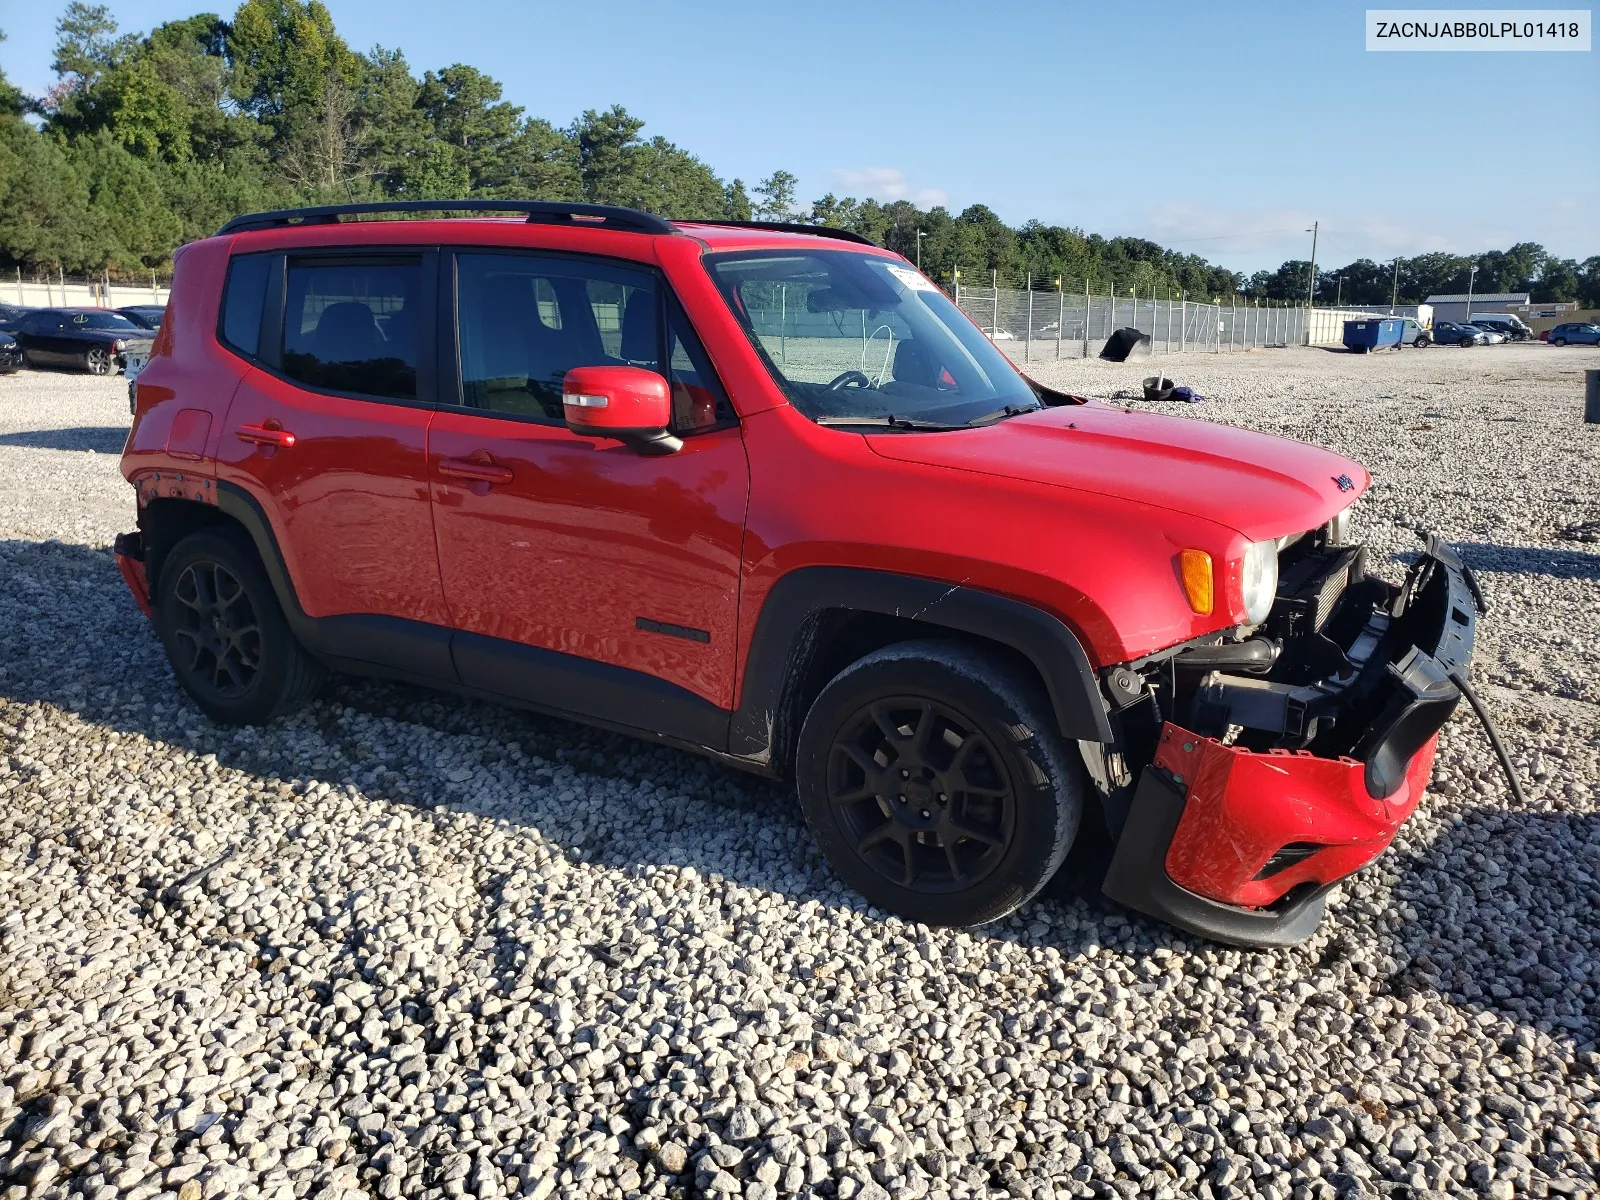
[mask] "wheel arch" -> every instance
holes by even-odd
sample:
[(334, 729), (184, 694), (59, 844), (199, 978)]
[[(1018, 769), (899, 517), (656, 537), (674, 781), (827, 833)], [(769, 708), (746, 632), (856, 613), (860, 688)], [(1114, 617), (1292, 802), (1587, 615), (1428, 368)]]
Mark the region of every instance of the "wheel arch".
[(741, 680), (740, 702), (730, 721), (729, 753), (762, 763), (778, 777), (788, 775), (800, 724), (811, 701), (841, 669), (878, 649), (896, 642), (941, 636), (994, 653), (1037, 682), (1052, 707), (1061, 734), (1073, 740), (1111, 741), (1112, 733), (1094, 669), (1075, 633), (1057, 617), (1022, 601), (945, 582), (859, 568), (809, 566), (784, 575), (770, 591), (757, 618)]

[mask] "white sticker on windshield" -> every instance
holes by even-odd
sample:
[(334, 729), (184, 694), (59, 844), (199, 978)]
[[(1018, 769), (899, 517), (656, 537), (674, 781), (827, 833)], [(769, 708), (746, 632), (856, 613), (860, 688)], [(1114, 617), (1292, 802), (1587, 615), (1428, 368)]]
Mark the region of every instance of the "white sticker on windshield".
[(888, 271), (913, 291), (938, 291), (938, 287), (919, 272), (892, 264), (885, 264)]

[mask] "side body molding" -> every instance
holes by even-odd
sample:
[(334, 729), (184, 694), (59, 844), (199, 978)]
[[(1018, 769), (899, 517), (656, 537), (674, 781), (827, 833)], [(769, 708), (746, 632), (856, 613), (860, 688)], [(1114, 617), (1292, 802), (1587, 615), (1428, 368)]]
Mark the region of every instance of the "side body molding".
[(950, 630), (982, 637), (1013, 648), (1032, 662), (1044, 680), (1063, 735), (1076, 740), (1111, 742), (1113, 736), (1096, 676), (1083, 647), (1071, 629), (1054, 616), (1020, 601), (944, 582), (874, 570), (842, 567), (805, 567), (781, 577), (766, 597), (752, 637), (741, 688), (741, 701), (730, 725), (728, 753), (778, 763), (784, 754), (785, 725), (792, 731), (804, 714), (794, 712), (799, 674), (809, 657), (818, 614), (839, 609), (909, 619), (928, 626), (929, 636)]

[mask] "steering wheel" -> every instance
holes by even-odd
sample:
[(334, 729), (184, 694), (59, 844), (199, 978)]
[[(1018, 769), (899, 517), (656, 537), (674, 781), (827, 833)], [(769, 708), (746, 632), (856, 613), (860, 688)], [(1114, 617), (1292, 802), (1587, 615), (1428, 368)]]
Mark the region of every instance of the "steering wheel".
[(848, 387), (863, 388), (868, 388), (872, 386), (870, 378), (863, 372), (859, 370), (851, 369), (840, 374), (827, 385), (829, 391), (839, 391)]

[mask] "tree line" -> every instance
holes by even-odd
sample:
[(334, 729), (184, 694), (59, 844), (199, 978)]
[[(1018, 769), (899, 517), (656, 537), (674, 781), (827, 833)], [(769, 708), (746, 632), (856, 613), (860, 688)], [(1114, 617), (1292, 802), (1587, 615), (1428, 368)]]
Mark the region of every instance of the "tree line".
[[(1539, 243), (1523, 242), (1504, 250), (1468, 256), (1437, 252), (1380, 263), (1364, 256), (1342, 267), (1317, 269), (1315, 303), (1387, 306), (1393, 297), (1401, 304), (1419, 303), (1434, 294), (1528, 293), (1534, 302), (1576, 302), (1583, 308), (1600, 308), (1600, 255), (1579, 261), (1550, 254)], [(1246, 292), (1271, 299), (1304, 302), (1309, 292), (1311, 264), (1306, 260), (1289, 260), (1272, 272), (1257, 272), (1247, 281)]]
[[(829, 195), (801, 204), (793, 174), (778, 169), (748, 189), (664, 137), (644, 135), (644, 123), (618, 105), (556, 124), (505, 101), (500, 82), (464, 63), (416, 74), (399, 49), (352, 50), (319, 0), (244, 0), (229, 19), (207, 13), (160, 25), (145, 35), (122, 34), (107, 7), (73, 0), (57, 24), (54, 85), (43, 96), (26, 96), (0, 76), (0, 268), (122, 276), (167, 270), (177, 245), (210, 234), (237, 213), (300, 205), (385, 199), (508, 198), (584, 201), (642, 208), (670, 218), (772, 219), (842, 226), (910, 257), (941, 283), (1005, 282), (1202, 299), (1304, 300), (1310, 264), (1302, 262), (1247, 276), (1141, 238), (1111, 237), (1033, 221), (1013, 229), (983, 204), (960, 211)], [(1600, 259), (1562, 263), (1527, 245), (1476, 260), (1508, 278), (1535, 279), (1550, 298), (1572, 298), (1596, 282)], [(1343, 273), (1347, 300), (1388, 301), (1385, 267), (1362, 260), (1333, 272), (1320, 272), (1317, 300), (1330, 303)], [(1432, 254), (1402, 264), (1401, 295), (1415, 300), (1438, 284), (1473, 260)], [(1534, 290), (1488, 286), (1481, 270), (1477, 290)]]

